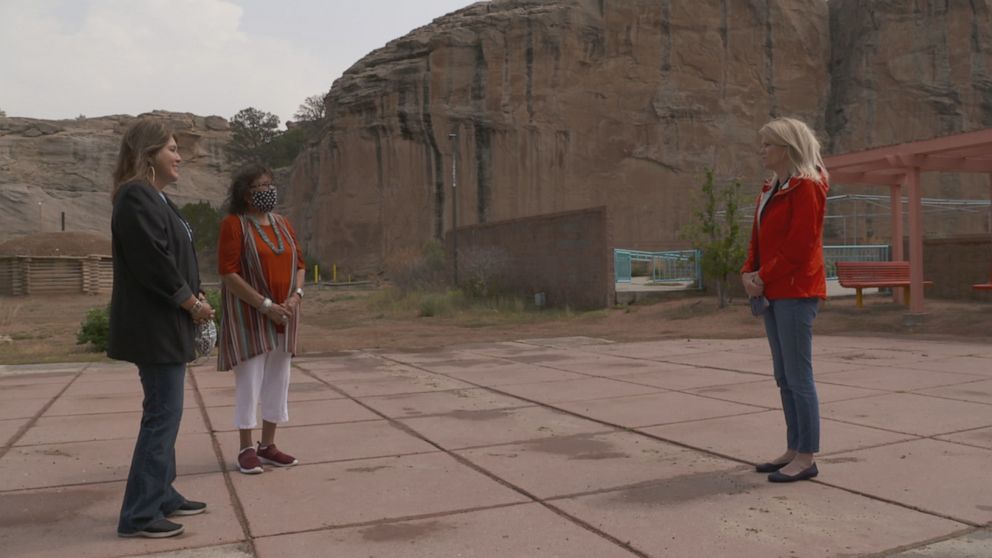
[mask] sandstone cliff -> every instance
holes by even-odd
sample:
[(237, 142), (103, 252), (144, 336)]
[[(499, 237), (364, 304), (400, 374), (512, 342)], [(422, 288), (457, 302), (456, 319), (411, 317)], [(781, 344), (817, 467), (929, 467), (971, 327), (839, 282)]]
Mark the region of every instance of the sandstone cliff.
[[(288, 209), (310, 253), (358, 272), (378, 271), (389, 257), (441, 236), (452, 226), (452, 152), (458, 155), (456, 219), (460, 225), (602, 205), (610, 207), (616, 246), (657, 249), (683, 246), (677, 232), (687, 219), (687, 192), (709, 166), (722, 178), (741, 177), (749, 197), (763, 174), (757, 164), (755, 130), (771, 116), (794, 115), (811, 122), (835, 152), (990, 126), (989, 46), (992, 41), (991, 0), (952, 2), (889, 0), (496, 0), (474, 5), (435, 20), (363, 58), (336, 81), (325, 99), (328, 116), (323, 140), (297, 160), (292, 175)], [(961, 192), (957, 177), (940, 179), (948, 194)]]
[[(23, 118), (0, 118), (0, 242), (13, 237), (61, 230), (61, 212), (66, 214), (66, 230), (96, 233), (109, 238), (111, 209), (110, 196), (111, 177), (123, 130), (136, 117), (119, 115), (96, 118), (53, 121)], [(204, 200), (216, 205), (224, 198), (229, 178), (223, 148), (230, 136), (226, 120), (219, 117), (203, 117), (187, 114), (158, 112), (153, 114), (166, 119), (175, 127), (183, 161), (180, 182), (168, 192), (178, 204)]]

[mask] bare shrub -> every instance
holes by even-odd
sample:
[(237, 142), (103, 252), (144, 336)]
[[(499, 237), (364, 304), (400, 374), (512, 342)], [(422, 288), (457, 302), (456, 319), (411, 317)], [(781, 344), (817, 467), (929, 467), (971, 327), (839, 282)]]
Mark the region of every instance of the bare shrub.
[(402, 292), (421, 291), (435, 291), (442, 290), (446, 287), (445, 272), (445, 253), (442, 245), (434, 240), (424, 245), (420, 251), (410, 250), (396, 254), (391, 258), (386, 267), (387, 274), (396, 288)]
[(492, 247), (479, 247), (459, 251), (460, 271), (462, 275), (462, 286), (469, 297), (476, 298), (488, 298), (498, 294), (506, 287), (508, 276), (508, 267), (510, 259), (506, 252), (498, 248)]

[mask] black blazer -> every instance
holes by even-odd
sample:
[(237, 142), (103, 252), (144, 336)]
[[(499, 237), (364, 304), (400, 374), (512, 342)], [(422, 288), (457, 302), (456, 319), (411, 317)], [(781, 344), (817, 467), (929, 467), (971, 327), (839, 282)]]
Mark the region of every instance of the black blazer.
[(135, 181), (121, 186), (114, 204), (112, 218), (113, 285), (110, 314), (108, 354), (110, 358), (141, 364), (166, 364), (185, 363), (194, 359), (194, 325), (191, 315), (179, 306), (194, 293), (201, 292), (197, 260), (189, 229), (175, 205), (147, 182)]

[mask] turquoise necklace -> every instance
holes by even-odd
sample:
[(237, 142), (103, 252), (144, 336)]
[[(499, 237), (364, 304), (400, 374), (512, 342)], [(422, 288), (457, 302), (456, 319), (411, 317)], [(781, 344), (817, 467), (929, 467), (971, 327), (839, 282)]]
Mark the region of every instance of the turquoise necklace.
[(266, 234), (257, 220), (253, 216), (248, 216), (248, 218), (264, 243), (277, 255), (281, 255), (285, 250), (283, 239), (276, 224), (271, 214), (267, 214), (269, 222), (273, 229), (278, 245), (279, 246), (274, 246), (272, 242)]

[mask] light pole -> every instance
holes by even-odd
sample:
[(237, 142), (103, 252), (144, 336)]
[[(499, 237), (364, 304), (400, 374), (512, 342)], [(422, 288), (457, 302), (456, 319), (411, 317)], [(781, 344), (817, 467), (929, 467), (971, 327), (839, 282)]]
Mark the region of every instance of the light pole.
[(456, 145), (458, 137), (456, 133), (449, 133), (452, 149), (452, 243), (453, 281), (454, 286), (458, 287), (458, 254), (457, 231), (457, 158)]

